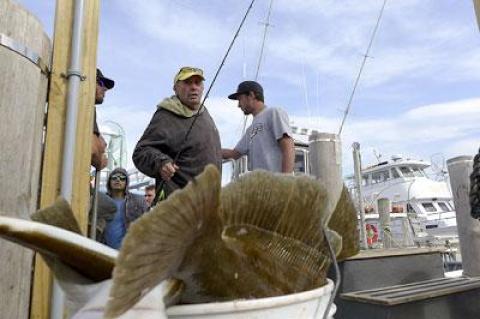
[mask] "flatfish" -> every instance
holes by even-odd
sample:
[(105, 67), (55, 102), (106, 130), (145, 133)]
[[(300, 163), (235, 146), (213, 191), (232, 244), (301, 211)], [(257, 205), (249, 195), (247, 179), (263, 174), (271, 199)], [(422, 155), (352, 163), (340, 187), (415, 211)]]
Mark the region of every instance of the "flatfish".
[[(337, 255), (346, 258), (358, 252), (358, 235), (355, 235), (357, 217), (350, 198), (345, 189), (332, 216), (326, 216), (328, 200), (325, 189), (319, 181), (309, 177), (297, 177), (258, 171), (247, 174), (238, 181), (221, 188), (219, 171), (213, 166), (207, 166), (204, 172), (182, 190), (177, 191), (131, 225), (120, 250), (113, 273), (113, 283), (105, 313), (106, 318), (114, 318), (125, 312), (162, 281), (169, 278), (180, 280), (186, 285), (179, 302), (186, 304), (254, 298), (270, 297), (314, 289), (326, 284), (326, 274), (331, 262), (325, 237), (329, 239)], [(324, 220), (330, 220), (336, 230), (329, 229)], [(349, 241), (342, 244), (342, 234)]]

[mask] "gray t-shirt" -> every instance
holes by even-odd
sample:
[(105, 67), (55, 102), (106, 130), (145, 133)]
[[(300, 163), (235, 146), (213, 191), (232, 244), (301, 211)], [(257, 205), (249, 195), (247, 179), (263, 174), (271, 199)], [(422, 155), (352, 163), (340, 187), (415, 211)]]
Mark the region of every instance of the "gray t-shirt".
[(285, 133), (291, 138), (292, 134), (287, 113), (279, 108), (265, 108), (254, 117), (252, 123), (248, 128), (245, 134), (237, 144), (234, 149), (243, 155), (248, 155), (248, 170), (263, 169), (274, 172), (282, 172), (282, 155), (278, 140), (282, 138)]

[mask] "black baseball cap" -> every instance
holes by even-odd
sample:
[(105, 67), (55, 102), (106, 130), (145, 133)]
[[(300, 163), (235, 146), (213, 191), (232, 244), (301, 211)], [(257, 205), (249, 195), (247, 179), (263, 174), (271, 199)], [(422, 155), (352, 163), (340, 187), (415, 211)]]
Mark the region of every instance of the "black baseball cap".
[(96, 78), (97, 82), (99, 80), (101, 80), (107, 89), (111, 89), (114, 87), (115, 83), (114, 81), (110, 79), (103, 76), (103, 74), (100, 69), (97, 68)]
[(232, 94), (231, 94), (227, 97), (232, 100), (238, 100), (238, 97), (242, 94), (247, 94), (252, 91), (255, 92), (260, 93), (263, 97), (263, 89), (261, 85), (258, 82), (254, 81), (244, 81), (239, 84), (236, 92)]

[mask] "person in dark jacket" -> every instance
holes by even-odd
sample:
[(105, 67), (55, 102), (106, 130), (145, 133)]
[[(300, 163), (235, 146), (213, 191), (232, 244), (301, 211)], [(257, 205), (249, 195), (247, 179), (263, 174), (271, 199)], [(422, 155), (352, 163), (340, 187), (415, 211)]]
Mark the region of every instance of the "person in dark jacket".
[[(203, 171), (206, 165), (214, 163), (221, 171), (221, 148), (219, 135), (214, 122), (206, 108), (200, 106), (204, 88), (204, 78), (202, 69), (190, 67), (182, 67), (174, 78), (174, 95), (165, 99), (158, 105), (157, 109), (143, 135), (136, 145), (132, 158), (137, 169), (146, 175), (156, 179), (158, 200), (163, 199), (177, 189), (182, 188), (191, 180)], [(185, 137), (194, 120), (196, 120), (186, 141)], [(178, 154), (178, 159), (174, 160)]]
[(115, 249), (119, 249), (123, 239), (130, 224), (148, 210), (147, 204), (142, 195), (133, 194), (128, 191), (128, 175), (126, 170), (122, 168), (116, 168), (109, 174), (107, 182), (107, 194), (112, 200), (116, 207), (116, 211), (99, 214), (97, 218), (97, 240)]
[[(102, 136), (97, 123), (96, 108), (94, 110), (94, 120), (93, 135), (92, 144), (91, 165), (95, 167), (97, 170), (101, 170), (107, 166), (106, 150), (107, 144)], [(106, 92), (114, 87), (115, 82), (112, 80), (104, 76), (100, 69), (97, 69), (96, 78), (95, 105), (99, 105), (103, 103)]]

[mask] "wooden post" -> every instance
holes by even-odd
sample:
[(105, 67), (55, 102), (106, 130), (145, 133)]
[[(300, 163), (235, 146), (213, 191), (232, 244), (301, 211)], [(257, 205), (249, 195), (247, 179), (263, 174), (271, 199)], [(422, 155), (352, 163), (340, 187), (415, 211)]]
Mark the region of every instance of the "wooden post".
[[(40, 22), (20, 5), (10, 0), (0, 0), (0, 109), (2, 114), (0, 122), (0, 215), (26, 219), (38, 208), (38, 187), (41, 173), (42, 139), (48, 81), (47, 69), (51, 55), (51, 43)], [(17, 245), (2, 239), (0, 243), (0, 302), (0, 317), (26, 319), (29, 315), (30, 293), (33, 254), (31, 250), (21, 248)]]
[[(49, 95), (48, 116), (41, 191), (41, 208), (51, 205), (60, 193), (65, 115), (66, 111), (67, 81), (65, 77), (69, 63), (72, 30), (73, 0), (57, 0), (56, 7), (52, 69)], [(83, 74), (87, 78), (81, 85), (78, 118), (74, 169), (76, 178), (73, 185), (72, 208), (84, 234), (86, 234), (88, 223), (89, 189), (89, 177), (93, 120), (94, 95), (96, 83), (96, 58), (98, 31), (99, 0), (85, 0), (84, 42), (83, 49)], [(50, 302), (52, 277), (45, 264), (37, 254), (35, 269), (31, 313), (31, 319), (46, 319), (50, 317)]]
[(354, 169), (354, 174), (358, 204), (359, 209), (360, 223), (360, 244), (361, 249), (369, 249), (367, 242), (365, 217), (364, 202), (362, 188), (361, 158), (360, 149), (360, 143), (356, 142), (352, 144), (353, 151)]
[(391, 201), (387, 198), (380, 198), (377, 202), (379, 218), (380, 231), (382, 235), (383, 248), (391, 248), (392, 246), (391, 220), (390, 216), (391, 208)]
[(475, 277), (480, 276), (480, 221), (471, 217), (469, 200), (470, 182), (469, 177), (473, 169), (473, 161), (471, 156), (460, 156), (447, 160), (447, 164), (455, 207), (458, 233), (459, 237), (462, 260), (463, 276)]

